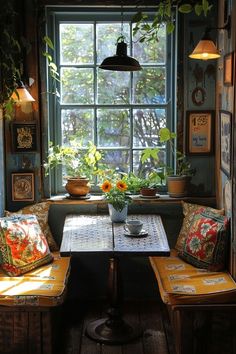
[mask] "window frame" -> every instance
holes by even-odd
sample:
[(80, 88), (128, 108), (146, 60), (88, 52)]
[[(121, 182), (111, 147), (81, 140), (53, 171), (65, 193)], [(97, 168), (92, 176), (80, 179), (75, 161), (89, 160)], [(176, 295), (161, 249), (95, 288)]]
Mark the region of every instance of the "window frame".
[[(60, 53), (59, 38), (59, 24), (67, 21), (72, 22), (83, 21), (84, 23), (93, 21), (98, 22), (104, 22), (104, 13), (108, 17), (105, 21), (109, 22), (109, 17), (114, 17), (111, 21), (121, 21), (121, 12), (120, 8), (108, 7), (83, 7), (81, 6), (69, 9), (61, 7), (49, 7), (46, 8), (46, 33), (53, 41), (55, 49), (51, 54), (55, 63), (58, 67), (58, 71), (60, 71), (59, 58)], [(166, 56), (166, 103), (155, 105), (135, 104), (131, 103), (124, 106), (119, 105), (115, 105), (115, 108), (123, 107), (129, 110), (135, 109), (135, 107), (156, 109), (165, 107), (166, 111), (167, 127), (172, 131), (176, 131), (176, 122), (177, 118), (176, 103), (177, 81), (177, 31), (175, 30), (172, 34), (167, 35)], [(58, 144), (61, 140), (61, 128), (59, 122), (56, 118), (62, 109), (69, 109), (76, 106), (65, 104), (57, 104), (57, 97), (54, 95), (50, 95), (47, 106), (46, 131), (44, 129), (44, 145), (46, 149), (49, 145), (49, 141), (53, 141), (54, 144)], [(45, 178), (44, 185), (50, 186), (46, 188), (45, 194), (60, 194), (64, 192), (62, 185), (62, 173), (60, 167), (50, 172), (49, 176)], [(95, 102), (90, 105), (75, 105), (79, 108), (90, 108), (96, 110), (100, 108), (114, 108), (114, 106), (104, 104), (100, 105)], [(129, 17), (136, 13), (135, 7), (125, 7), (123, 15), (123, 21), (130, 20)], [(173, 166), (175, 162), (171, 160), (171, 154), (167, 147), (166, 154), (166, 159), (167, 163)], [(52, 80), (48, 73), (46, 79), (49, 92), (52, 87)], [(142, 149), (139, 147), (133, 147), (131, 141), (129, 149), (120, 147), (119, 149), (133, 151)], [(143, 9), (147, 13), (155, 12), (155, 8)], [(177, 14), (176, 10), (172, 12), (175, 19), (177, 29)], [(133, 120), (131, 119), (130, 131), (133, 132)], [(95, 126), (94, 131), (96, 135), (96, 114), (94, 117)], [(57, 88), (60, 93), (60, 83), (57, 83)], [(90, 66), (96, 69), (96, 59), (95, 63)], [(133, 157), (132, 155), (130, 165), (133, 166)], [(46, 159), (47, 154), (47, 150), (43, 152)], [(96, 90), (96, 79), (93, 86)], [(93, 190), (98, 193), (98, 187)], [(73, 65), (73, 67), (79, 67), (79, 65)], [(93, 45), (97, 46), (95, 40)], [(165, 185), (162, 190), (166, 190)], [(133, 139), (133, 133), (130, 138)], [(63, 64), (64, 67), (69, 66)], [(95, 143), (97, 138), (95, 135)], [(162, 64), (157, 65), (164, 66)]]

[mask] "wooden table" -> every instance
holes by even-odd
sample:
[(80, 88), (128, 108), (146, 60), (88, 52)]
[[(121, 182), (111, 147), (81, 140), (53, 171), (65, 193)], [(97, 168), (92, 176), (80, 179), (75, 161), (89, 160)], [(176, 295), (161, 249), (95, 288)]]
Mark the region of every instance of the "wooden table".
[(121, 302), (122, 298), (121, 289), (121, 282), (119, 268), (119, 260), (123, 255), (142, 256), (169, 256), (170, 251), (167, 239), (160, 216), (156, 215), (151, 215), (137, 214), (128, 216), (128, 220), (137, 219), (142, 220), (144, 225), (143, 228), (148, 232), (147, 236), (141, 238), (133, 237), (128, 237), (124, 235), (124, 223), (111, 223), (109, 215), (68, 215), (65, 221), (62, 242), (60, 252), (62, 256), (86, 254), (101, 253), (109, 255), (108, 294), (110, 307), (107, 313), (108, 317), (92, 321), (87, 327), (86, 332), (89, 337), (97, 342), (111, 344), (121, 344), (126, 343), (138, 337), (143, 332), (138, 328), (134, 328), (123, 320), (121, 312)]

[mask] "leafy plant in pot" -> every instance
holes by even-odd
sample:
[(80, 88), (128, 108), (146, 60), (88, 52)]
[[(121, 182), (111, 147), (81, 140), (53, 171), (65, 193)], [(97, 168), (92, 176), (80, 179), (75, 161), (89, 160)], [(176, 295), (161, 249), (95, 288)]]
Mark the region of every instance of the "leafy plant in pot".
[(62, 166), (64, 170), (64, 177), (67, 181), (65, 188), (69, 194), (73, 197), (85, 197), (90, 190), (91, 186), (90, 182), (93, 177), (101, 173), (102, 169), (98, 169), (97, 164), (102, 159), (102, 155), (97, 149), (95, 145), (90, 141), (86, 150), (81, 149), (81, 145), (74, 140), (70, 140), (70, 146), (62, 146), (50, 144), (47, 160), (44, 164), (45, 172), (47, 176), (50, 170), (58, 166)]
[(160, 142), (169, 143), (170, 148), (173, 158), (175, 158), (176, 164), (175, 169), (174, 169), (166, 165), (166, 178), (167, 182), (168, 194), (172, 197), (182, 197), (187, 195), (188, 187), (191, 177), (196, 173), (195, 169), (191, 168), (191, 164), (187, 159), (185, 154), (178, 150), (177, 150), (175, 142), (176, 137), (176, 133), (171, 132), (168, 128), (161, 128), (160, 131)]
[(154, 182), (152, 182), (152, 180), (148, 178), (149, 179), (143, 179), (142, 184), (140, 190), (140, 194), (145, 197), (155, 197), (158, 190), (159, 184)]
[(147, 159), (152, 158), (158, 165), (159, 169), (162, 169), (162, 173), (165, 178), (167, 183), (168, 193), (171, 197), (184, 197), (187, 193), (188, 185), (192, 177), (195, 173), (195, 169), (191, 168), (191, 165), (184, 154), (180, 151), (176, 149), (175, 141), (176, 137), (176, 133), (171, 132), (168, 128), (161, 128), (159, 132), (160, 139), (160, 143), (169, 143), (170, 149), (172, 156), (176, 163), (175, 168), (173, 168), (162, 162), (161, 162), (159, 157), (160, 149), (158, 148), (152, 148), (145, 149), (144, 153), (142, 157), (142, 161), (146, 161)]

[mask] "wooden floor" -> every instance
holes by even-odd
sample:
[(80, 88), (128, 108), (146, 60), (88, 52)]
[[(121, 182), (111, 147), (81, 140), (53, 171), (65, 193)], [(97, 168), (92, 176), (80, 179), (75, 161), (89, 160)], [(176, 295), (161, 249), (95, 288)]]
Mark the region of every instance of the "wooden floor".
[(66, 354), (175, 354), (173, 346), (167, 314), (163, 305), (158, 301), (139, 301), (129, 301), (124, 304), (124, 318), (135, 326), (142, 326), (143, 334), (140, 338), (128, 344), (120, 346), (116, 345), (114, 346), (99, 344), (88, 338), (85, 334), (85, 329), (88, 322), (105, 315), (106, 306), (101, 302), (94, 302), (84, 305), (82, 308), (71, 304), (64, 307), (63, 315), (65, 327), (63, 331), (63, 342), (57, 350), (57, 353)]

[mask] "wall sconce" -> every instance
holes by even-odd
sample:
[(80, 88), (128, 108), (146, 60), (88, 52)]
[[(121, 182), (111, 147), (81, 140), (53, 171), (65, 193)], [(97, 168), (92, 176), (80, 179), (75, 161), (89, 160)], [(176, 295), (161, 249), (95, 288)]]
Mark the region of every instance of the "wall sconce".
[(20, 81), (18, 87), (16, 89), (17, 93), (16, 95), (16, 92), (13, 92), (11, 98), (18, 104), (22, 104), (30, 102), (35, 102), (35, 100), (30, 94), (26, 88), (22, 81)]
[(230, 38), (231, 32), (231, 18), (229, 15), (228, 18), (226, 25), (223, 27), (210, 28), (206, 28), (204, 35), (193, 51), (189, 56), (192, 59), (198, 59), (203, 60), (216, 59), (220, 57), (220, 53), (212, 39), (210, 37), (210, 31), (216, 29), (221, 30), (227, 30), (228, 34), (228, 38)]
[(142, 70), (142, 68), (139, 63), (136, 59), (127, 55), (127, 45), (124, 40), (125, 40), (125, 38), (123, 34), (123, 7), (121, 7), (121, 34), (119, 38), (117, 40), (117, 45), (116, 54), (113, 56), (105, 58), (99, 67), (100, 68), (105, 70), (118, 71), (137, 71)]

